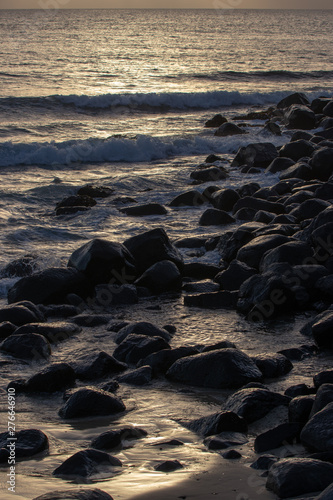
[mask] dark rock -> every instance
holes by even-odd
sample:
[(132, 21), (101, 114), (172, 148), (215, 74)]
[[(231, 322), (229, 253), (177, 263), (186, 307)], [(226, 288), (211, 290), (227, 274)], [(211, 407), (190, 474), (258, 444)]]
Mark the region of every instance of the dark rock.
[(279, 101), (276, 108), (281, 109), (287, 108), (290, 106), (294, 104), (298, 104), (305, 105), (305, 106), (310, 105), (310, 101), (307, 98), (305, 94), (301, 93), (294, 93)]
[(149, 268), (136, 280), (135, 284), (138, 286), (145, 287), (157, 294), (180, 289), (182, 284), (182, 278), (178, 268), (175, 263), (167, 260), (163, 260), (154, 264)]
[(252, 183), (248, 183), (242, 186), (236, 190), (241, 198), (247, 196), (251, 196), (260, 189), (260, 185), (258, 183), (250, 182)]
[(209, 200), (198, 191), (196, 190), (192, 190), (183, 193), (177, 196), (170, 202), (169, 206), (172, 207), (195, 206), (200, 206), (208, 201)]
[(267, 489), (271, 490), (283, 499), (313, 492), (321, 491), (331, 484), (333, 472), (333, 465), (328, 463), (313, 459), (299, 458), (291, 458), (281, 460), (273, 465), (269, 470), (268, 477), (266, 485)]
[(289, 242), (291, 240), (286, 236), (281, 235), (277, 234), (272, 235), (259, 236), (248, 243), (238, 250), (237, 255), (237, 260), (244, 262), (250, 267), (258, 269), (261, 259), (265, 252), (266, 252), (282, 245)]
[(309, 141), (302, 139), (292, 142), (286, 143), (279, 151), (279, 157), (289, 158), (295, 161), (297, 161), (304, 157), (310, 157), (315, 150), (315, 145)]
[(152, 368), (146, 365), (131, 371), (117, 378), (118, 382), (138, 386), (145, 385), (152, 380)]
[(75, 214), (78, 212), (85, 212), (90, 210), (91, 208), (92, 207), (82, 206), (69, 206), (67, 207), (60, 207), (56, 209), (56, 216), (60, 216), (71, 215)]
[(66, 322), (52, 322), (48, 323), (32, 323), (22, 326), (15, 331), (15, 335), (31, 334), (32, 333), (36, 334), (41, 335), (47, 339), (51, 343), (57, 343), (68, 339), (72, 336), (81, 332), (81, 328), (75, 324)]
[(211, 202), (214, 208), (228, 212), (232, 210), (234, 205), (238, 201), (240, 197), (238, 193), (233, 189), (228, 188), (217, 191), (213, 194), (211, 198)]
[(260, 268), (261, 272), (269, 271), (274, 264), (283, 263), (287, 263), (293, 266), (305, 264), (307, 260), (313, 258), (313, 251), (311, 247), (304, 242), (296, 241), (291, 241), (266, 251), (263, 256), (260, 263)]
[(119, 211), (128, 215), (133, 216), (140, 216), (159, 215), (163, 215), (167, 214), (167, 210), (161, 205), (157, 203), (148, 203), (150, 204), (136, 205), (119, 209)]
[(168, 260), (174, 262), (181, 271), (183, 264), (183, 259), (177, 248), (172, 245), (164, 229), (160, 228), (157, 228), (150, 231), (144, 232), (125, 241), (124, 245), (134, 257), (139, 275), (154, 264), (161, 261)]
[(297, 129), (310, 130), (315, 128), (316, 124), (316, 118), (315, 114), (312, 110), (307, 107), (303, 105), (297, 105), (293, 104), (295, 105), (290, 106), (285, 113), (285, 119), (287, 128), (293, 129)]
[(184, 265), (183, 276), (201, 280), (204, 279), (213, 279), (217, 275), (220, 270), (220, 267), (210, 264), (203, 263), (197, 262), (193, 262)]
[(196, 348), (184, 346), (172, 349), (167, 349), (156, 352), (149, 355), (145, 358), (140, 361), (139, 364), (144, 366), (149, 365), (152, 369), (154, 375), (165, 374), (170, 367), (175, 362), (179, 359), (184, 357), (194, 355), (200, 353)]
[(77, 325), (85, 327), (90, 327), (103, 326), (109, 323), (112, 318), (112, 314), (80, 314), (72, 318), (72, 322), (76, 324)]
[(154, 467), (155, 470), (161, 472), (172, 472), (179, 469), (183, 468), (183, 465), (177, 460), (168, 460), (159, 464)]
[(237, 293), (228, 291), (218, 291), (220, 292), (203, 293), (195, 295), (188, 295), (184, 297), (184, 305), (190, 307), (195, 307), (211, 309), (230, 309), (234, 309), (237, 304)]
[(28, 254), (18, 259), (13, 260), (2, 269), (0, 274), (4, 277), (24, 277), (29, 276), (35, 272), (36, 272), (38, 265), (37, 259), (38, 259), (36, 255), (32, 255)]
[(244, 353), (236, 349), (229, 348), (204, 353), (179, 359), (171, 366), (166, 375), (170, 380), (186, 384), (203, 387), (224, 388), (237, 388), (251, 381), (257, 381), (261, 379), (262, 375), (252, 360)]
[(284, 394), (288, 396), (293, 398), (297, 398), (299, 396), (305, 396), (311, 394), (313, 390), (310, 387), (303, 383), (291, 386), (285, 390)]
[(104, 452), (92, 449), (86, 449), (76, 453), (63, 462), (60, 466), (53, 471), (53, 476), (67, 476), (71, 477), (73, 476), (88, 477), (99, 471), (98, 470), (98, 466), (102, 464), (112, 466), (121, 467), (122, 465), (120, 460)]
[(240, 433), (234, 432), (222, 432), (217, 435), (212, 437), (209, 437), (204, 440), (204, 444), (206, 445), (208, 449), (212, 450), (216, 450), (225, 449), (234, 446), (246, 444), (248, 441), (246, 435)]
[(302, 221), (306, 219), (312, 219), (325, 209), (330, 206), (330, 203), (319, 199), (314, 198), (305, 201), (291, 211), (290, 215), (294, 217), (299, 221)]
[(58, 209), (64, 207), (91, 207), (95, 206), (97, 202), (90, 196), (77, 195), (73, 195), (64, 199), (56, 204), (56, 209)]
[(300, 204), (307, 200), (315, 198), (313, 192), (306, 190), (302, 190), (292, 194), (285, 199), (283, 203), (287, 207), (291, 205), (298, 204)]
[(278, 155), (276, 147), (271, 143), (253, 143), (245, 147), (241, 147), (238, 151), (231, 165), (238, 167), (245, 164), (251, 167), (262, 168), (268, 167), (271, 163)]
[(333, 117), (333, 102), (331, 99), (325, 106), (323, 109), (323, 114), (330, 117)]
[(95, 416), (109, 415), (122, 412), (126, 409), (122, 401), (101, 390), (95, 390), (83, 388), (75, 392), (66, 402), (65, 406), (59, 411), (59, 415), (63, 418), (67, 419), (76, 418), (81, 418)]
[[(210, 119), (205, 122), (205, 127), (218, 127), (227, 122), (227, 118), (226, 118), (220, 114), (216, 114), (213, 118)], [(214, 158), (213, 161), (215, 161)], [(212, 154), (211, 156), (213, 156)]]
[(286, 170), (280, 175), (280, 179), (282, 180), (286, 180), (295, 178), (305, 180), (305, 181), (309, 180), (313, 178), (313, 172), (311, 166), (306, 163), (302, 162), (299, 162), (294, 165)]
[(303, 444), (311, 449), (322, 451), (333, 451), (333, 403), (328, 403), (323, 409), (312, 416), (303, 429), (301, 435), (301, 440)]
[(314, 339), (316, 343), (319, 347), (331, 349), (333, 346), (333, 311), (327, 311), (327, 314), (325, 314), (312, 325), (312, 332)]
[(247, 208), (245, 207), (238, 210), (237, 211), (234, 215), (234, 216), (237, 221), (253, 221), (257, 212), (256, 211), (256, 210), (252, 208)]
[(243, 262), (237, 260), (233, 260), (230, 264), (227, 270), (223, 271), (215, 276), (214, 280), (220, 285), (222, 290), (228, 290), (230, 291), (239, 290), (242, 283), (252, 276), (258, 272), (254, 268), (250, 267)]
[(85, 489), (56, 491), (45, 494), (34, 498), (33, 500), (113, 500), (113, 498), (107, 493), (98, 489), (89, 489), (85, 488)]
[(249, 423), (256, 421), (268, 414), (273, 409), (279, 406), (288, 406), (290, 399), (289, 397), (278, 394), (265, 389), (257, 388), (251, 388), (249, 389), (242, 389), (230, 396), (224, 405), (224, 409), (227, 411), (232, 411), (245, 419)]
[(298, 131), (294, 132), (290, 140), (290, 142), (293, 142), (302, 139), (309, 141), (313, 138), (313, 134), (305, 131), (306, 130), (296, 130)]
[(293, 365), (289, 359), (282, 354), (274, 353), (274, 354), (257, 355), (253, 359), (265, 378), (274, 378), (279, 377), (288, 373), (293, 369)]
[(247, 132), (242, 128), (233, 123), (229, 122), (225, 122), (227, 123), (223, 123), (215, 132), (214, 135), (217, 136), (221, 137), (237, 135), (244, 134)]
[(138, 439), (143, 437), (147, 435), (147, 432), (142, 429), (133, 427), (126, 427), (116, 431), (108, 431), (100, 435), (91, 442), (91, 447), (101, 450), (111, 450), (109, 449), (120, 447), (123, 439), (129, 440), (130, 439)]
[(199, 225), (205, 226), (214, 225), (225, 225), (230, 224), (235, 222), (235, 219), (225, 211), (213, 208), (211, 209), (207, 209), (201, 216), (199, 221)]
[[(211, 280), (200, 280), (202, 281), (191, 282), (185, 283), (182, 288), (183, 291), (193, 293), (207, 293), (219, 291), (220, 287), (218, 283), (215, 283)], [(1, 334), (1, 329), (0, 331), (0, 336)]]
[[(184, 446), (184, 442), (181, 441), (177, 439), (172, 439), (168, 441), (163, 441), (151, 444), (153, 445), (151, 446), (160, 446), (158, 447), (167, 446)], [(160, 449), (162, 449), (161, 447)]]
[[(67, 304), (63, 304), (61, 305), (51, 305), (47, 306), (41, 305), (39, 306), (43, 313), (46, 318), (61, 318), (63, 319), (78, 315), (80, 311), (79, 307), (78, 307), (74, 305)], [(84, 302), (79, 297), (80, 303)], [(68, 295), (67, 298), (68, 300)]]
[(328, 181), (333, 172), (333, 148), (327, 147), (322, 147), (315, 152), (312, 157), (310, 161), (310, 165), (312, 168), (315, 178), (324, 181)]
[(25, 385), (25, 392), (45, 392), (50, 393), (60, 391), (62, 391), (75, 385), (75, 373), (72, 367), (66, 363), (54, 363), (34, 375), (28, 379)]
[(317, 291), (318, 293), (319, 291), (319, 296), (332, 303), (333, 301), (333, 275), (331, 274), (327, 276), (321, 278), (317, 281), (315, 286)]
[(135, 285), (123, 284), (125, 285), (107, 284), (100, 284), (95, 287), (95, 299), (97, 306), (108, 307), (112, 305), (135, 304), (138, 302), (138, 293)]
[(214, 167), (209, 167), (195, 170), (191, 172), (190, 177), (195, 180), (204, 183), (202, 182), (207, 182), (212, 181), (212, 182), (220, 180), (225, 180), (229, 176), (226, 170), (222, 167), (212, 166)]
[(157, 326), (149, 322), (144, 322), (140, 322), (130, 323), (119, 330), (117, 335), (115, 339), (116, 343), (119, 344), (125, 340), (130, 334), (143, 335), (150, 337), (161, 337), (168, 342), (171, 338), (171, 334), (165, 329)]
[(105, 198), (110, 196), (114, 191), (114, 190), (108, 187), (104, 186), (96, 186), (88, 184), (84, 186), (78, 190), (77, 194), (81, 196), (86, 196), (94, 198)]
[[(42, 431), (35, 429), (26, 429), (15, 433), (12, 437), (9, 432), (5, 432), (0, 434), (0, 448), (6, 448), (12, 439), (16, 438), (15, 445), (15, 454), (17, 458), (24, 458), (33, 456), (46, 450), (48, 450), (49, 446), (48, 438)], [(5, 460), (0, 460), (0, 462), (8, 462), (8, 458), (6, 455)]]
[(66, 303), (66, 296), (71, 293), (76, 293), (81, 296), (87, 296), (90, 289), (89, 285), (84, 274), (75, 269), (57, 268), (50, 268), (44, 270), (29, 277), (22, 278), (11, 287), (8, 292), (8, 302), (12, 303), (24, 300), (28, 300), (35, 304), (49, 304)]
[(233, 211), (235, 212), (242, 208), (248, 208), (253, 209), (256, 211), (263, 210), (277, 214), (281, 214), (285, 212), (285, 207), (280, 203), (271, 202), (266, 200), (261, 200), (263, 199), (247, 196), (240, 199), (234, 206)]
[(312, 409), (311, 413), (311, 417), (312, 416), (322, 410), (326, 406), (330, 403), (333, 403), (333, 384), (323, 384), (318, 388)]
[(47, 359), (51, 353), (50, 343), (41, 335), (31, 333), (29, 334), (23, 334), (19, 335), (13, 334), (3, 341), (0, 345), (0, 351), (10, 355), (16, 358), (37, 362), (38, 361)]
[(266, 224), (268, 224), (276, 217), (275, 214), (273, 214), (269, 212), (261, 210), (257, 212), (256, 213), (253, 219), (255, 221), (262, 222)]
[(228, 450), (228, 451), (221, 454), (222, 457), (226, 459), (232, 459), (230, 460), (239, 459), (243, 456), (237, 451), (235, 450)]
[(130, 334), (114, 351), (114, 357), (120, 361), (123, 361), (129, 364), (135, 364), (142, 359), (146, 358), (148, 355), (161, 350), (170, 348), (169, 344), (161, 337), (149, 337), (145, 335)]
[(236, 348), (236, 345), (232, 342), (227, 340), (223, 340), (221, 341), (211, 345), (206, 346), (200, 351), (203, 352), (208, 352), (216, 350), (224, 349), (225, 348)]
[(333, 370), (326, 370), (320, 372), (313, 377), (314, 385), (317, 389), (322, 385), (325, 384), (333, 384)]
[(128, 321), (118, 320), (113, 320), (109, 322), (107, 327), (107, 331), (116, 332), (116, 333), (120, 331), (121, 329), (130, 324)]
[(210, 156), (209, 154), (205, 160), (205, 163), (213, 163), (217, 161), (223, 161), (223, 158), (220, 156), (214, 154), (210, 154)]
[(195, 237), (187, 237), (178, 239), (173, 242), (174, 246), (178, 248), (200, 248), (204, 247), (207, 240), (207, 238), (205, 237), (197, 237), (193, 236)]
[(104, 391), (114, 393), (118, 390), (119, 386), (119, 384), (117, 381), (113, 380), (112, 380), (99, 387)]
[(333, 484), (332, 482), (317, 498), (316, 496), (316, 500), (331, 500), (333, 497)]
[(184, 425), (192, 431), (196, 433), (205, 437), (226, 432), (246, 433), (248, 429), (246, 421), (235, 413), (228, 411), (224, 411), (213, 414), (197, 419), (184, 423)]
[(309, 418), (313, 406), (314, 400), (314, 396), (309, 396), (306, 395), (302, 396), (294, 397), (290, 403), (288, 409), (288, 414), (289, 422), (298, 422), (303, 425), (305, 425)]
[(281, 130), (281, 129), (278, 124), (273, 121), (268, 121), (270, 122), (267, 122), (263, 129), (261, 133), (264, 135), (271, 135), (280, 136), (282, 135)]
[(77, 377), (81, 380), (92, 380), (120, 373), (127, 369), (127, 365), (118, 361), (112, 356), (103, 351), (96, 354), (94, 353), (86, 355), (76, 361), (75, 366), (75, 372)]
[[(1, 323), (0, 324), (0, 340), (3, 340), (13, 333), (17, 328), (17, 326), (12, 323), (8, 321), (6, 321)], [(1, 310), (0, 313), (1, 315)]]
[[(242, 247), (251, 241), (255, 237), (250, 230), (243, 229), (243, 225), (234, 232), (227, 232), (222, 235), (217, 246), (217, 248), (223, 260), (227, 262), (231, 262), (235, 258), (238, 251)], [(220, 271), (218, 269), (215, 275)]]
[(262, 455), (254, 462), (250, 465), (250, 467), (258, 470), (268, 470), (272, 465), (278, 461), (278, 457), (277, 457), (273, 455)]
[(317, 188), (314, 194), (314, 197), (317, 198), (324, 200), (328, 200), (332, 201), (333, 199), (333, 183), (329, 182), (323, 184)]
[(257, 453), (261, 453), (273, 449), (277, 448), (287, 443), (292, 444), (294, 440), (299, 438), (301, 428), (300, 427), (299, 423), (291, 422), (293, 423), (285, 423), (281, 424), (276, 427), (269, 430), (257, 436), (254, 443), (254, 448)]
[(315, 99), (311, 102), (311, 109), (317, 114), (318, 114), (322, 113), (325, 106), (330, 102), (330, 98), (320, 97)]
[(94, 239), (73, 252), (68, 263), (69, 268), (73, 268), (85, 274), (91, 282), (95, 284), (104, 283), (119, 283), (123, 284), (123, 275), (127, 281), (133, 281), (135, 274), (135, 266), (134, 260), (131, 254), (125, 246), (118, 243), (111, 242), (103, 239)]
[(36, 315), (34, 311), (29, 308), (19, 304), (12, 304), (14, 305), (4, 307), (4, 308), (0, 309), (0, 322), (9, 322), (13, 324), (17, 327), (24, 325), (28, 323), (32, 323), (38, 321), (38, 317)]

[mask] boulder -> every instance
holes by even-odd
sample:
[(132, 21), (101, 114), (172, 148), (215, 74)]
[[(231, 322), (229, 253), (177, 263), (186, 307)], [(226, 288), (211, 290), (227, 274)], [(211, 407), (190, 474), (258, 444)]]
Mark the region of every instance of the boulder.
[(325, 383), (327, 384), (323, 384), (318, 388), (310, 416), (312, 416), (320, 411), (325, 408), (328, 404), (333, 403), (333, 384), (331, 384)]
[(243, 456), (236, 450), (232, 450), (234, 449), (230, 450), (229, 450), (223, 453), (221, 453), (221, 456), (225, 459), (233, 460), (238, 459), (239, 459)]
[(261, 210), (257, 212), (256, 213), (253, 219), (255, 221), (262, 222), (266, 224), (268, 224), (273, 221), (274, 218), (276, 217), (275, 214), (262, 210)]
[(312, 219), (318, 215), (322, 211), (331, 205), (327, 202), (319, 199), (313, 198), (305, 201), (298, 206), (293, 209), (289, 214), (294, 217), (298, 222), (302, 221), (306, 219)]
[(261, 372), (262, 372), (264, 378), (274, 378), (282, 376), (288, 373), (293, 369), (293, 365), (289, 359), (285, 356), (281, 354), (275, 353), (270, 354), (266, 354), (258, 355), (252, 358)]
[(67, 322), (59, 321), (60, 322), (40, 323), (31, 323), (24, 325), (20, 327), (15, 331), (15, 335), (19, 335), (35, 333), (44, 337), (51, 343), (55, 344), (62, 341), (67, 340), (72, 336), (81, 332), (81, 328), (75, 324)]
[(233, 208), (234, 213), (243, 208), (248, 208), (252, 209), (256, 211), (262, 210), (277, 214), (281, 214), (285, 212), (285, 206), (280, 203), (273, 202), (249, 196), (246, 196), (237, 201)]
[(248, 442), (248, 438), (244, 434), (236, 432), (222, 432), (217, 435), (212, 437), (209, 437), (204, 440), (204, 444), (206, 445), (208, 449), (213, 450), (219, 450), (228, 448), (233, 446), (237, 446), (245, 444)]
[(72, 394), (66, 402), (63, 408), (60, 409), (59, 414), (63, 419), (79, 418), (110, 415), (117, 413), (122, 412), (126, 409), (124, 404), (121, 400), (114, 397), (105, 391), (81, 388), (73, 394)]
[(312, 168), (314, 175), (314, 177), (322, 181), (328, 181), (333, 172), (333, 148), (327, 147), (322, 147), (314, 152), (310, 161), (310, 165)]
[(63, 391), (75, 385), (75, 373), (72, 367), (66, 363), (54, 363), (34, 375), (28, 379), (25, 385), (25, 392), (45, 392), (50, 393), (59, 391)]
[(216, 166), (211, 166), (213, 167), (202, 168), (195, 170), (191, 172), (190, 177), (196, 181), (203, 183), (211, 181), (214, 182), (227, 179), (229, 175), (228, 174), (225, 168)]
[(110, 196), (114, 191), (114, 190), (108, 187), (104, 186), (97, 186), (89, 184), (80, 188), (77, 193), (80, 196), (88, 196), (94, 198), (106, 198)]
[[(221, 115), (221, 114), (217, 114), (212, 118), (210, 119), (205, 122), (205, 127), (220, 127), (222, 124), (227, 122), (227, 118)], [(213, 161), (215, 161), (214, 159)]]
[(28, 323), (34, 323), (39, 319), (35, 312), (29, 308), (23, 305), (24, 304), (13, 304), (9, 306), (5, 306), (4, 308), (0, 309), (0, 323), (7, 322), (15, 325), (15, 327), (19, 327)]
[(146, 365), (131, 371), (130, 371), (123, 375), (117, 377), (118, 382), (138, 386), (146, 385), (148, 383), (152, 380), (152, 368)]
[(245, 245), (255, 238), (254, 234), (250, 230), (243, 228), (243, 225), (233, 232), (226, 232), (221, 236), (217, 246), (217, 249), (223, 260), (227, 262), (230, 262), (235, 259), (238, 251)]
[(288, 158), (292, 160), (297, 161), (304, 157), (310, 157), (314, 152), (316, 147), (312, 142), (302, 139), (287, 143), (279, 150), (279, 156), (281, 157)]
[(259, 456), (259, 458), (254, 462), (249, 466), (257, 470), (268, 470), (272, 465), (278, 461), (278, 457), (274, 456), (276, 455), (271, 455), (266, 454)]
[(313, 379), (315, 388), (317, 388), (318, 389), (321, 385), (326, 384), (333, 384), (333, 370), (324, 370), (315, 375), (314, 375)]
[(38, 265), (38, 257), (35, 255), (28, 254), (10, 262), (2, 269), (1, 268), (0, 275), (3, 277), (25, 277), (30, 275), (37, 271)]
[(294, 440), (300, 439), (299, 438), (301, 428), (299, 423), (291, 422), (293, 423), (284, 423), (277, 426), (263, 433), (258, 435), (255, 439), (254, 444), (254, 448), (256, 453), (260, 453), (277, 448), (284, 445), (287, 443), (293, 444)]
[(34, 498), (33, 500), (113, 500), (113, 498), (107, 493), (103, 491), (96, 488), (94, 489), (89, 489), (85, 488), (85, 489), (54, 491), (45, 494)]
[(134, 257), (137, 269), (139, 275), (154, 264), (158, 262), (166, 260), (174, 262), (181, 271), (183, 264), (183, 260), (181, 255), (175, 246), (172, 245), (164, 229), (160, 228), (157, 228), (150, 231), (145, 232), (130, 238), (124, 242), (124, 245), (133, 256)]
[(167, 210), (161, 205), (157, 203), (148, 203), (150, 204), (134, 205), (132, 206), (119, 209), (119, 211), (126, 214), (126, 215), (133, 216), (142, 216), (159, 215), (163, 215), (167, 214)]
[(330, 102), (330, 98), (326, 97), (321, 97), (314, 99), (311, 103), (311, 108), (316, 114), (320, 114), (322, 113), (325, 106)]
[(155, 470), (161, 472), (172, 472), (176, 470), (184, 468), (183, 467), (183, 465), (177, 460), (168, 460), (159, 464), (154, 467)]
[(319, 347), (331, 349), (333, 346), (333, 311), (328, 311), (324, 314), (312, 325), (312, 332), (314, 339), (316, 343)]
[(151, 367), (154, 375), (165, 374), (174, 362), (175, 363), (178, 359), (188, 356), (194, 355), (200, 352), (194, 347), (183, 346), (172, 349), (167, 349), (156, 352), (149, 355), (143, 359), (139, 362), (139, 366), (147, 366), (147, 365)]
[(331, 100), (324, 106), (323, 110), (323, 114), (329, 117), (333, 117), (333, 101)]
[(213, 208), (211, 209), (207, 209), (201, 216), (199, 221), (199, 225), (205, 226), (214, 225), (224, 225), (231, 224), (235, 222), (235, 219), (225, 211)]
[[(300, 384), (292, 385), (285, 390), (284, 394), (293, 398), (296, 398), (300, 396), (305, 396), (310, 394), (314, 391), (309, 386), (303, 383)], [(304, 359), (302, 357), (298, 357), (298, 360)]]
[(333, 183), (331, 182), (325, 182), (325, 183), (319, 186), (316, 190), (314, 194), (314, 197), (323, 200), (333, 201)]
[(231, 411), (244, 418), (249, 423), (255, 422), (269, 413), (270, 411), (279, 406), (288, 406), (290, 399), (289, 397), (272, 392), (266, 389), (258, 388), (249, 388), (245, 389), (242, 389), (230, 396), (224, 405), (224, 410)]
[(165, 341), (169, 342), (171, 339), (171, 335), (165, 328), (161, 328), (149, 322), (140, 321), (142, 322), (138, 322), (130, 323), (119, 329), (117, 334), (115, 338), (115, 343), (119, 344), (125, 340), (130, 334), (143, 335), (150, 337), (156, 336), (158, 337), (162, 337)]
[(196, 190), (193, 190), (182, 193), (174, 198), (169, 204), (170, 207), (196, 206), (200, 206), (208, 201), (208, 199), (202, 194), (198, 191)]
[(222, 290), (227, 290), (232, 291), (239, 290), (242, 283), (257, 273), (257, 270), (249, 266), (243, 262), (234, 259), (226, 270), (221, 272), (215, 276), (214, 281), (218, 283)]
[(249, 266), (253, 268), (258, 269), (261, 260), (264, 253), (282, 245), (289, 242), (291, 240), (287, 236), (276, 234), (271, 235), (260, 236), (253, 239), (248, 243), (240, 248), (237, 254), (237, 260), (244, 262)]
[(283, 459), (272, 465), (268, 473), (266, 488), (272, 491), (282, 499), (324, 490), (327, 486), (331, 484), (333, 475), (333, 465), (319, 460), (303, 458), (290, 458)]
[(285, 119), (287, 128), (291, 129), (295, 129), (310, 130), (316, 128), (316, 116), (314, 112), (306, 106), (302, 105), (298, 105), (294, 104), (295, 105), (290, 106), (285, 113)]
[(242, 128), (233, 123), (229, 122), (225, 122), (227, 123), (223, 123), (215, 132), (214, 135), (220, 137), (230, 136), (244, 134), (247, 132)]
[(100, 352), (88, 354), (76, 360), (74, 367), (75, 369), (76, 377), (81, 380), (92, 380), (102, 378), (108, 376), (112, 376), (121, 372), (127, 369), (127, 365), (118, 361), (112, 356), (103, 351)]
[(301, 433), (301, 440), (303, 444), (311, 449), (319, 451), (333, 451), (333, 403), (329, 403), (321, 410), (313, 415), (306, 424)]
[(309, 396), (305, 395), (303, 396), (294, 397), (291, 401), (288, 408), (288, 416), (289, 422), (297, 422), (304, 426), (307, 422), (310, 416), (314, 401), (314, 396)]
[(301, 162), (294, 163), (296, 164), (291, 167), (290, 167), (283, 172), (281, 173), (280, 178), (282, 180), (294, 179), (295, 178), (307, 181), (313, 178), (313, 172), (311, 167), (309, 164), (299, 161)]
[(143, 273), (135, 282), (136, 286), (146, 287), (154, 293), (158, 294), (174, 290), (180, 290), (182, 283), (182, 278), (179, 270), (175, 263), (168, 260), (164, 260), (154, 264)]
[(273, 144), (268, 142), (269, 143), (256, 143), (250, 144), (245, 147), (241, 147), (238, 151), (231, 165), (233, 168), (234, 166), (238, 167), (246, 164), (250, 167), (261, 168), (267, 168), (271, 163), (278, 155), (278, 152), (276, 148)]
[(223, 388), (237, 388), (249, 382), (261, 380), (262, 374), (251, 359), (244, 353), (236, 349), (228, 348), (204, 353), (179, 359), (170, 367), (166, 374), (167, 378), (173, 381), (185, 384), (202, 387)]
[(13, 323), (6, 321), (1, 323), (0, 324), (0, 341), (2, 341), (13, 333), (14, 333), (17, 328)]
[(86, 478), (98, 472), (98, 465), (117, 467), (123, 466), (120, 460), (104, 452), (92, 449), (88, 449), (77, 452), (66, 460), (52, 472), (54, 476), (64, 477), (68, 476), (70, 477), (77, 476)]
[(120, 361), (125, 362), (129, 364), (136, 364), (142, 359), (146, 358), (148, 355), (161, 350), (170, 348), (169, 344), (162, 338), (154, 336), (150, 337), (143, 335), (131, 334), (114, 350), (113, 356)]
[[(33, 456), (44, 451), (48, 450), (49, 446), (48, 438), (42, 431), (35, 429), (27, 429), (16, 432), (12, 436), (9, 431), (0, 434), (0, 449), (6, 449), (9, 451), (7, 447), (10, 442), (15, 439), (15, 456), (18, 458), (25, 458)], [(8, 465), (8, 454), (1, 454), (0, 463), (6, 462)]]
[(184, 423), (187, 428), (196, 433), (205, 437), (218, 434), (222, 432), (229, 432), (246, 433), (248, 429), (246, 421), (234, 412), (227, 411), (223, 411), (206, 416)]
[(241, 198), (247, 196), (251, 196), (260, 189), (260, 185), (259, 184), (254, 182), (251, 182), (246, 184), (241, 186), (241, 187), (236, 189), (236, 190)]
[(47, 359), (51, 353), (51, 348), (49, 342), (41, 335), (31, 333), (29, 334), (23, 334), (19, 335), (13, 334), (6, 338), (0, 345), (0, 351), (16, 358), (37, 362), (38, 361)]
[(211, 201), (212, 205), (217, 209), (227, 212), (231, 211), (236, 202), (240, 199), (240, 197), (236, 190), (229, 188), (216, 191), (212, 194)]
[(310, 102), (304, 93), (298, 93), (298, 92), (290, 95), (285, 98), (284, 98), (277, 104), (277, 108), (280, 109), (285, 109), (294, 104), (299, 104), (307, 106), (310, 105)]
[(115, 448), (120, 447), (122, 443), (121, 434), (120, 430), (116, 431), (112, 431), (112, 430), (103, 433), (96, 438), (91, 442), (91, 447), (100, 450), (109, 450)]
[(263, 256), (260, 263), (260, 268), (261, 272), (269, 271), (274, 264), (287, 263), (293, 266), (306, 264), (306, 263), (310, 258), (310, 262), (312, 262), (313, 255), (313, 251), (311, 247), (305, 243), (300, 241), (291, 241), (266, 251)]

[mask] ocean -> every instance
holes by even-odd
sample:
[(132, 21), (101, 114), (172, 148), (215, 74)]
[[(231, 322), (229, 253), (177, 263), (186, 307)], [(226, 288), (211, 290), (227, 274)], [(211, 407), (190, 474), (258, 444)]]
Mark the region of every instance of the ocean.
[[(304, 92), (309, 99), (333, 94), (333, 11), (281, 11), (215, 9), (209, 10), (0, 10), (1, 67), (0, 80), (0, 301), (5, 304), (8, 289), (18, 278), (1, 272), (8, 263), (27, 254), (36, 255), (37, 269), (66, 265), (71, 252), (92, 238), (100, 237), (119, 242), (148, 229), (163, 226), (172, 240), (186, 236), (221, 233), (220, 228), (197, 226), (204, 207), (169, 210), (167, 215), (136, 218), (120, 213), (112, 198), (129, 196), (140, 203), (156, 202), (166, 205), (179, 193), (191, 188), (190, 172), (212, 152), (230, 160), (241, 145), (269, 140), (279, 147), (290, 139), (290, 133), (267, 138), (262, 131), (262, 122), (250, 121), (249, 133), (241, 136), (215, 137), (214, 130), (204, 127), (205, 121), (220, 112), (227, 118), (268, 107), (293, 92)], [(247, 352), (277, 351), (281, 344), (293, 346), (304, 341), (298, 332), (303, 316), (291, 323), (277, 322), (268, 327), (250, 325), (235, 312), (190, 311), (183, 307), (180, 299), (162, 299), (161, 310), (140, 306), (118, 313), (129, 319), (145, 319), (161, 324), (174, 323), (180, 332), (173, 345), (206, 343), (229, 338)], [(183, 429), (176, 420), (194, 414), (199, 416), (217, 410), (225, 394), (194, 392), (182, 393), (163, 385), (155, 385), (148, 395), (144, 389), (124, 389), (124, 399), (133, 399), (132, 411), (125, 421), (148, 427), (151, 444), (160, 436), (182, 437), (188, 445), (185, 451), (177, 451), (179, 459), (190, 463), (188, 470), (200, 470), (203, 463), (215, 460), (192, 433)], [(92, 422), (88, 425), (61, 423), (57, 413), (61, 398), (49, 400), (20, 398), (20, 427), (37, 425), (50, 435), (51, 453), (42, 460), (24, 461), (20, 466), (21, 479), (17, 497), (30, 499), (44, 492), (76, 485), (49, 476), (62, 459), (88, 443), (91, 437), (109, 428), (109, 422)], [(129, 499), (153, 479), (163, 485), (164, 478), (150, 472), (158, 453), (140, 444), (119, 453), (126, 466), (124, 473), (109, 480), (107, 476), (96, 480), (97, 485), (118, 499)], [(56, 203), (77, 192), (78, 188), (89, 183), (114, 188), (114, 196), (102, 200), (90, 211), (59, 217), (55, 215)], [(113, 344), (108, 335), (97, 328), (58, 346), (52, 357), (53, 361), (70, 361), (89, 349), (111, 350)], [(225, 187), (237, 187), (251, 181), (266, 187), (277, 182), (279, 176), (262, 173), (247, 175), (234, 169), (227, 180), (216, 183)], [(314, 367), (312, 358), (296, 369), (287, 384), (309, 381)], [(220, 256), (214, 251), (202, 255), (184, 250), (184, 260), (218, 264)], [(16, 367), (4, 365), (3, 382), (18, 378), (21, 370), (36, 371), (36, 367)], [(185, 469), (174, 476), (180, 481), (187, 473)], [(40, 408), (37, 419), (33, 402)], [(280, 380), (275, 388), (285, 388)]]

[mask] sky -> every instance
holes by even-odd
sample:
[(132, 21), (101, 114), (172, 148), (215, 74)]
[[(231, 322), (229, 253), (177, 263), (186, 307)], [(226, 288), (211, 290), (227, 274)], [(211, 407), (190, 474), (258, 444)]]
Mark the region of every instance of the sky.
[(92, 0), (0, 0), (0, 9), (24, 9), (37, 8), (41, 9), (78, 8), (223, 8), (248, 8), (303, 9), (332, 9), (332, 0)]

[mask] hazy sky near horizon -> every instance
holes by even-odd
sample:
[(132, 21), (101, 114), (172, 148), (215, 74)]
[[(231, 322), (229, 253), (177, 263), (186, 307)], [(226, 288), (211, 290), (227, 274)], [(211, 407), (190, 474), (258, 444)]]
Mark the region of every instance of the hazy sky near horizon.
[(79, 8), (221, 8), (253, 8), (300, 9), (332, 9), (332, 0), (93, 0), (0, 0), (0, 9), (28, 9), (32, 8), (42, 9)]

